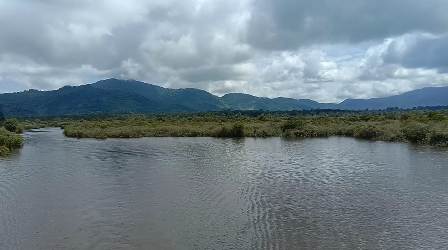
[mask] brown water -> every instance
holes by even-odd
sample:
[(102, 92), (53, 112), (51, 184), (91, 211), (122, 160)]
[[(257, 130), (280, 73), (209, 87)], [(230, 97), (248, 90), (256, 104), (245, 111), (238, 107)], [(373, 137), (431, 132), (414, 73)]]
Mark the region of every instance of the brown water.
[(80, 140), (65, 138), (59, 129), (51, 129), (47, 132), (26, 134), (26, 143), (23, 150), (6, 159), (0, 159), (0, 249), (354, 249), (448, 249), (448, 150), (400, 144), (362, 141), (344, 138), (298, 140), (268, 139), (152, 138), (125, 140)]

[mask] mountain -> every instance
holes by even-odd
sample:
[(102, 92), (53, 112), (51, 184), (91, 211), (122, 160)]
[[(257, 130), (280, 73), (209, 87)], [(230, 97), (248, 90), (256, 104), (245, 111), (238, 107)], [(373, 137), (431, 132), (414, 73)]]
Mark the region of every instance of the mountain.
[(129, 112), (144, 113), (151, 111), (158, 112), (162, 111), (159, 105), (155, 102), (144, 97), (123, 92), (102, 90), (88, 85), (77, 87), (64, 87), (58, 90), (52, 91), (40, 91), (32, 90), (18, 93), (6, 94), (0, 95), (0, 104), (2, 105), (5, 116), (24, 117), (54, 116), (73, 115), (92, 114), (125, 113)]
[(355, 110), (366, 110), (364, 109), (377, 110), (397, 107), (398, 108), (407, 109), (417, 107), (448, 106), (448, 87), (429, 87), (425, 88), (416, 90), (393, 96), (381, 98), (363, 99), (348, 99), (339, 104), (338, 108), (342, 109)]
[(299, 99), (285, 98), (281, 97), (272, 99), (263, 97), (258, 97), (246, 94), (238, 93), (231, 93), (223, 96), (221, 99), (228, 109), (237, 110), (256, 110), (279, 111), (286, 111), (308, 109), (314, 109), (319, 107), (319, 103), (311, 100), (303, 99)]
[(191, 88), (179, 89), (171, 89), (132, 80), (106, 79), (95, 83), (78, 86), (66, 86), (57, 90), (47, 91), (30, 90), (16, 93), (0, 94), (0, 106), (3, 113), (6, 117), (33, 117), (104, 114), (127, 114), (134, 113), (139, 114), (220, 111), (225, 110), (250, 110), (283, 111), (319, 109), (375, 110), (394, 107), (403, 108), (411, 108), (423, 106), (448, 106), (448, 87), (428, 88), (421, 89), (390, 97), (367, 99), (348, 99), (339, 104), (325, 103), (319, 103), (309, 99), (273, 98), (258, 97), (240, 93), (232, 93), (219, 97), (203, 90)]
[(0, 107), (0, 122), (4, 121), (5, 119), (2, 109), (1, 105)]
[[(263, 98), (242, 94), (230, 94), (223, 97), (218, 97), (203, 90), (191, 88), (179, 89), (171, 89), (132, 80), (121, 80), (112, 78), (81, 86), (68, 86), (52, 91), (43, 91), (31, 90), (15, 93), (0, 94), (0, 103), (6, 116), (11, 117), (32, 117), (78, 115), (111, 114), (123, 114), (136, 113), (140, 114), (155, 113), (200, 112), (228, 110), (267, 110), (271, 111), (282, 110), (298, 110), (314, 108), (319, 103), (309, 100), (298, 100), (287, 98), (277, 98), (273, 99)], [(248, 98), (252, 99), (249, 103)]]
[[(157, 102), (162, 109), (167, 112), (174, 111), (172, 106), (177, 106), (180, 111), (190, 111), (194, 112), (203, 111), (218, 111), (223, 109), (224, 105), (219, 98), (203, 90), (190, 88), (182, 89), (171, 89), (132, 80), (106, 79), (90, 85), (93, 87), (106, 90), (120, 92), (142, 96), (149, 100)], [(167, 109), (163, 107), (172, 107)]]

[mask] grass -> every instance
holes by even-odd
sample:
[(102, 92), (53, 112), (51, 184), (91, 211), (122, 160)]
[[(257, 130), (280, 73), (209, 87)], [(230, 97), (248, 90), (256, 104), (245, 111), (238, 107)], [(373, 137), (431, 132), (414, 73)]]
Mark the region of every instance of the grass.
[[(238, 119), (201, 118), (195, 117), (175, 118), (171, 117), (157, 118), (131, 117), (133, 118), (119, 119), (113, 118), (101, 120), (83, 120), (70, 122), (64, 126), (64, 134), (69, 137), (86, 138), (96, 138), (100, 139), (111, 138), (127, 138), (150, 137), (208, 137), (212, 136), (217, 137), (233, 137), (256, 136), (258, 131), (265, 131), (270, 128), (264, 128), (267, 124), (259, 122), (242, 121)], [(272, 135), (273, 131), (268, 133)]]
[(4, 128), (0, 128), (0, 156), (5, 156), (9, 154), (14, 150), (22, 147), (23, 143), (23, 139), (21, 135), (9, 131)]
[[(427, 144), (439, 146), (448, 146), (448, 113), (444, 111), (432, 112), (415, 111), (411, 112), (361, 113), (308, 115), (262, 114), (256, 116), (232, 114), (205, 114), (170, 116), (139, 116), (96, 118), (53, 120), (46, 123), (63, 127), (65, 136), (77, 138), (95, 138), (99, 139), (116, 138), (163, 137), (271, 137), (302, 138), (342, 136), (371, 140), (399, 142), (408, 142), (418, 144)], [(33, 126), (33, 121), (29, 121), (23, 126), (28, 127)], [(45, 120), (40, 122), (40, 126), (45, 126)]]
[(402, 142), (448, 147), (448, 111), (416, 111), (355, 112), (340, 112), (334, 113), (328, 112), (308, 113), (265, 113), (261, 112), (237, 113), (209, 113), (182, 115), (135, 116), (67, 118), (35, 119), (18, 120), (12, 119), (2, 122), (0, 129), (0, 156), (8, 155), (14, 150), (20, 148), (23, 144), (23, 139), (20, 133), (24, 130), (48, 127), (62, 127), (67, 137), (82, 138), (95, 138), (99, 139), (116, 138), (165, 137), (217, 137), (221, 138), (262, 137), (306, 138), (340, 136), (379, 141)]

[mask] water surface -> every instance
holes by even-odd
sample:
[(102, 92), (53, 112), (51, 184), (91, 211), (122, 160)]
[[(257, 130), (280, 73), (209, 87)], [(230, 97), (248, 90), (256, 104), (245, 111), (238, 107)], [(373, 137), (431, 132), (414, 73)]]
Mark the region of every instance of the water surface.
[(81, 140), (65, 138), (59, 129), (50, 129), (43, 133), (26, 133), (26, 145), (21, 151), (6, 159), (0, 159), (0, 249), (354, 249), (448, 249), (448, 150), (402, 144), (370, 142), (344, 138), (298, 140), (270, 139), (150, 138), (124, 140)]

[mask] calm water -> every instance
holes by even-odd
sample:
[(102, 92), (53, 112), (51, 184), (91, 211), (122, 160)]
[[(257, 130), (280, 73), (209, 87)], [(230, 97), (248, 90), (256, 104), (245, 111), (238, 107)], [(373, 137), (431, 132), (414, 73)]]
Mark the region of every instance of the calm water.
[(399, 144), (360, 141), (346, 138), (315, 139), (305, 140), (260, 139), (228, 140), (205, 138), (149, 138), (130, 140), (77, 140), (63, 137), (60, 130), (51, 129), (41, 133), (28, 133), (25, 148), (8, 159), (0, 159), (0, 249), (354, 249), (397, 249), (448, 248), (448, 150)]

